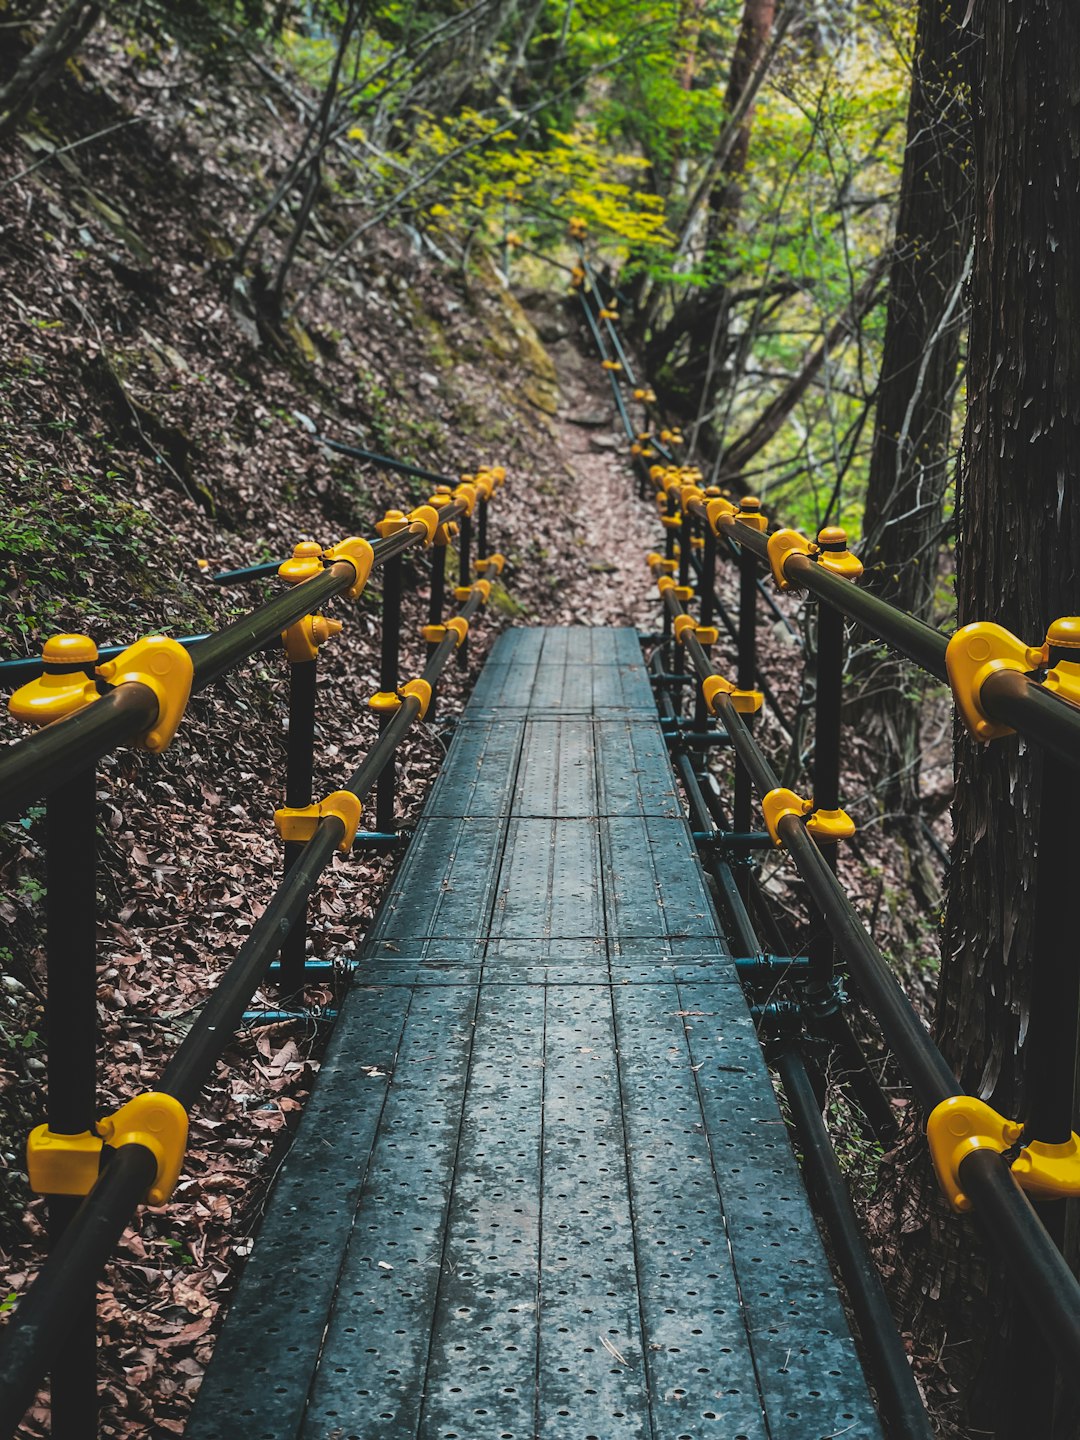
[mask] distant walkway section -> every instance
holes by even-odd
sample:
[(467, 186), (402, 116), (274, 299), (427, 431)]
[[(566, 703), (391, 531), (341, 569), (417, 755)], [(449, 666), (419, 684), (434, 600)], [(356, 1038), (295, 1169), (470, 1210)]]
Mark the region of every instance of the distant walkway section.
[(681, 807), (635, 631), (568, 628), (505, 632), (483, 671), (400, 871), (366, 943), (322, 1070), (281, 1175), (187, 1431), (192, 1440), (637, 1440), (880, 1440), (881, 1434), (731, 956), (719, 928)]

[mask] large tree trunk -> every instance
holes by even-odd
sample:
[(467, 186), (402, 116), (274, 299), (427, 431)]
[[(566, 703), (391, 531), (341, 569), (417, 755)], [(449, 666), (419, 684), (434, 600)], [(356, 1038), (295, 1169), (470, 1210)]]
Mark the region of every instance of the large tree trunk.
[[(970, 115), (965, 79), (970, 65), (971, 29), (961, 27), (968, 0), (922, 0), (919, 12), (894, 250), (890, 273), (886, 330), (865, 510), (863, 557), (869, 586), (880, 595), (921, 618), (931, 620), (938, 567), (943, 501), (952, 462), (951, 435), (961, 333), (968, 315), (964, 289), (970, 259), (973, 180)], [(879, 744), (885, 810), (898, 816), (911, 815), (918, 807), (921, 695), (912, 693), (910, 668), (886, 659), (863, 671), (870, 697), (859, 709)]]
[[(977, 163), (969, 405), (961, 495), (957, 590), (960, 621), (994, 620), (1035, 643), (1056, 616), (1080, 613), (1080, 500), (1076, 483), (1080, 430), (1080, 8), (1071, 0), (978, 0), (973, 20), (984, 33), (982, 107), (976, 122)], [(1005, 1115), (1026, 1118), (1045, 1053), (1035, 978), (1047, 965), (1076, 966), (1069, 922), (1068, 882), (1043, 897), (1060, 917), (1056, 940), (1037, 932), (1039, 824), (1062, 786), (1062, 768), (1012, 737), (981, 747), (962, 735), (957, 749), (956, 838), (939, 992), (938, 1038), (965, 1085)], [(1056, 1427), (1032, 1412), (1051, 1388), (1037, 1369), (1045, 1344), (1027, 1350), (1032, 1324), (969, 1228), (954, 1217), (935, 1224), (942, 1242), (922, 1278), (928, 1314), (938, 1316), (971, 1430), (1004, 1440), (1080, 1434), (1076, 1413), (1059, 1415)]]

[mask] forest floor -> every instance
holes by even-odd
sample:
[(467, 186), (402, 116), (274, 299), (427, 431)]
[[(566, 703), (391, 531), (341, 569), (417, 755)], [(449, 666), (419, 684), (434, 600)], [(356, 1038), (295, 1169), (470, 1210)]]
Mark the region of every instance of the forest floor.
[[(288, 553), (298, 540), (369, 533), (386, 508), (423, 502), (429, 489), (326, 452), (295, 417), (309, 416), (322, 432), (453, 474), (498, 462), (510, 477), (491, 507), (492, 542), (509, 560), (491, 607), (471, 636), (468, 670), (447, 679), (442, 717), (456, 713), (499, 627), (512, 623), (656, 626), (659, 611), (643, 556), (661, 540), (652, 504), (637, 501), (607, 384), (551, 271), (525, 265), (511, 292), (482, 253), (459, 268), (408, 226), (369, 234), (363, 251), (284, 328), (267, 336), (230, 280), (228, 258), (251, 218), (253, 176), (265, 186), (285, 163), (302, 121), (279, 96), (268, 107), (263, 77), (217, 89), (179, 56), (133, 57), (103, 29), (30, 128), (0, 149), (0, 557), (0, 648), (5, 656), (33, 654), (56, 631), (86, 631), (100, 644), (215, 629), (271, 593), (271, 584), (221, 590), (206, 574)], [(125, 750), (99, 768), (100, 1109), (151, 1087), (197, 1010), (262, 911), (281, 868), (270, 816), (281, 795), (287, 678), (283, 662), (262, 654), (193, 701), (177, 741), (160, 760)], [(195, 1113), (184, 1176), (170, 1206), (140, 1212), (101, 1285), (103, 1435), (180, 1434), (229, 1294), (258, 1224), (261, 1200), (316, 1071), (325, 1026), (253, 1024), (230, 1049)], [(44, 1114), (42, 809), (0, 827), (1, 916), (9, 937), (0, 953), (0, 1272), (0, 1300), (9, 1311), (30, 1282), (41, 1252), (42, 1213), (21, 1172), (24, 1135)], [(375, 727), (363, 704), (377, 687), (378, 591), (373, 584), (324, 656), (315, 790), (336, 788), (370, 745)], [(342, 963), (359, 947), (393, 863), (364, 853), (338, 858), (313, 899), (312, 954)], [(934, 947), (914, 940), (903, 907), (903, 869), (880, 831), (869, 831), (864, 858), (845, 862), (845, 880), (918, 973)], [(411, 821), (439, 765), (444, 738), (421, 727), (402, 756), (400, 820)], [(407, 560), (405, 675), (421, 663), (426, 567)], [(781, 623), (763, 633), (762, 652), (789, 709), (799, 700), (790, 639)], [(794, 919), (798, 895), (776, 878), (769, 890)], [(47, 1433), (44, 1396), (29, 1417), (26, 1435)], [(0, 739), (16, 740), (19, 727), (5, 715)], [(783, 601), (798, 630), (803, 612)]]

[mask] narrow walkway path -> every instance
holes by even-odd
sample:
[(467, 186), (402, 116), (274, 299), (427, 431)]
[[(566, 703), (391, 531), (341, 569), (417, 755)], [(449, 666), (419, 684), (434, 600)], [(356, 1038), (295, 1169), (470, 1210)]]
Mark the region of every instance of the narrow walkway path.
[(720, 935), (678, 797), (634, 630), (513, 630), (501, 636), (468, 705), (415, 838), (376, 923), (189, 1426), (188, 1437), (329, 1440), (822, 1440), (881, 1440), (879, 1429), (732, 960)]

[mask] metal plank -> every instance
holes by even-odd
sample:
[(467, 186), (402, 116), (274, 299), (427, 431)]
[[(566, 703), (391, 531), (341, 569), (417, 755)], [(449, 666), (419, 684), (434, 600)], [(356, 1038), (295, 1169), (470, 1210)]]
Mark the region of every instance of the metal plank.
[[(653, 1423), (657, 1440), (670, 1440), (689, 1435), (696, 1440), (769, 1440), (737, 1282), (731, 1259), (723, 1209), (717, 1189), (676, 986), (671, 984), (643, 989), (613, 988), (638, 1267)], [(746, 1010), (741, 995), (723, 986), (718, 993), (735, 1015)]]
[(532, 1440), (537, 1376), (537, 1296), (540, 1211), (541, 1099), (544, 1076), (544, 989), (487, 989), (481, 992), (445, 1248), (432, 1267), (439, 1281), (428, 1370), (423, 1380), (422, 1440)]
[(403, 940), (425, 937), (472, 938), (485, 934), (494, 892), (506, 822), (500, 818), (481, 817), (473, 818), (434, 817), (421, 819), (393, 885), (369, 933), (372, 941)]
[(733, 1016), (724, 986), (696, 987), (689, 982), (678, 985), (679, 1008), (685, 1014), (687, 1042), (694, 1066), (715, 1171), (727, 1217), (729, 1237), (772, 1440), (806, 1440), (806, 1436), (858, 1435), (861, 1440), (877, 1440), (882, 1431), (862, 1374), (855, 1345), (833, 1280), (749, 1013)]
[(525, 817), (579, 817), (595, 815), (597, 806), (596, 779), (592, 724), (588, 718), (571, 717), (559, 720), (529, 720), (526, 725), (513, 799), (513, 814)]
[(607, 989), (554, 989), (547, 991), (547, 1021), (544, 1060), (544, 1108), (538, 1407), (536, 1430), (537, 1440), (651, 1440), (625, 1148), (610, 999)]
[(414, 999), (344, 1261), (302, 1432), (306, 1440), (322, 1440), (334, 1432), (361, 1440), (381, 1440), (389, 1433), (403, 1437), (417, 1433), (421, 1391), (418, 1381), (425, 1367), (443, 1243), (449, 1194), (446, 1179), (454, 1171), (478, 998), (475, 987), (420, 988)]
[(251, 1258), (246, 1267), (185, 1432), (191, 1440), (232, 1440), (240, 1432), (249, 1440), (290, 1440), (297, 1435), (333, 1298), (337, 1277), (412, 999), (408, 989), (389, 987), (374, 989), (354, 988), (346, 997), (302, 1123), (283, 1164)]
[(599, 815), (611, 816), (635, 814), (681, 818), (683, 814), (677, 786), (664, 741), (654, 717), (622, 717), (593, 721)]
[(534, 939), (592, 937), (604, 934), (604, 913), (601, 893), (599, 839), (595, 819), (512, 818), (508, 823), (505, 850), (490, 931), (492, 936)]
[(610, 934), (621, 937), (682, 936), (714, 937), (717, 933), (715, 917), (705, 888), (704, 877), (686, 821), (644, 816), (607, 817), (600, 821), (607, 928)]
[(466, 712), (462, 722), (456, 728), (444, 762), (423, 812), (425, 817), (494, 817), (506, 814), (515, 780), (525, 728), (524, 719), (506, 720), (494, 711), (475, 717)]

